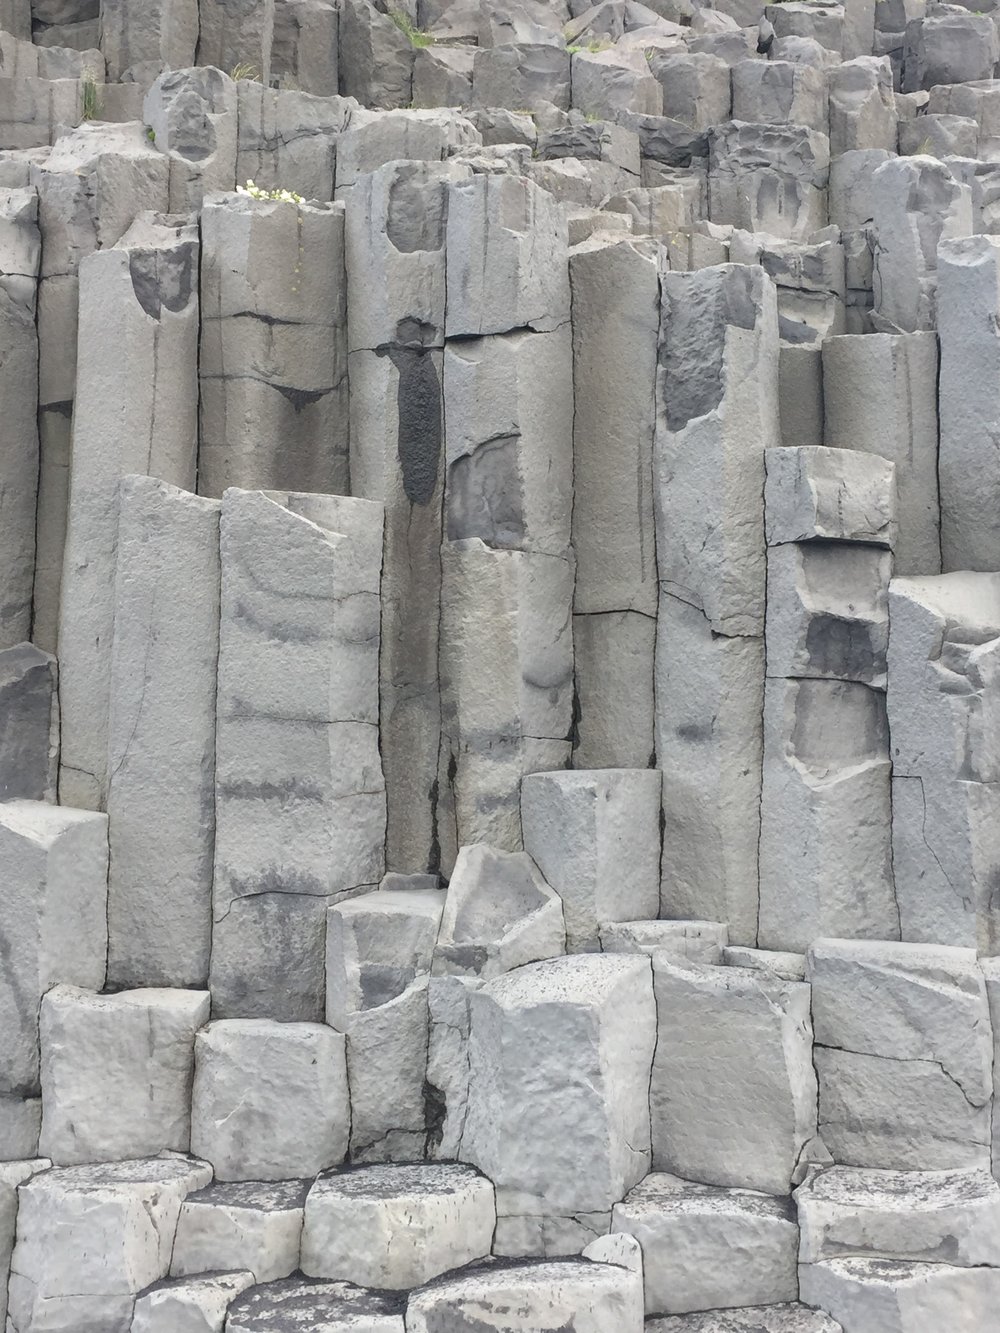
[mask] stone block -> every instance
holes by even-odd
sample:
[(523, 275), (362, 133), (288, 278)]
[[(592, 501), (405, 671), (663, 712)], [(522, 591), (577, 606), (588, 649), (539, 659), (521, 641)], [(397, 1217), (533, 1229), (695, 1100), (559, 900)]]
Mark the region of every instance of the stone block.
[(4, 497), (4, 522), (0, 555), (6, 571), (3, 605), (0, 609), (0, 648), (11, 648), (30, 637), (35, 553), (34, 513), (37, 505), (39, 455), (38, 422), (39, 384), (37, 316), (38, 277), (41, 259), (41, 236), (38, 224), (38, 199), (34, 189), (0, 189), (0, 392), (4, 404), (5, 434), (12, 445), (4, 451), (0, 474)]
[(896, 939), (899, 934), (899, 916), (893, 890), (891, 843), (889, 739), (883, 694), (869, 686), (849, 681), (769, 678), (765, 689), (763, 782), (761, 811), (759, 943), (763, 948), (802, 951), (818, 936), (832, 935), (848, 938)]
[(344, 1036), (319, 1023), (282, 1023), (259, 1019), (213, 1021), (196, 1038), (191, 1117), (191, 1146), (212, 1163), (217, 1181), (251, 1181), (301, 1179), (340, 1163), (346, 1154), (350, 1122)]
[(329, 0), (284, 0), (276, 4), (271, 54), (271, 74), (284, 86), (317, 96), (330, 97), (337, 94), (339, 87), (339, 9)]
[(427, 991), (429, 1020), (425, 1095), (429, 1098), (431, 1113), (427, 1141), (427, 1154), (431, 1159), (449, 1161), (456, 1158), (463, 1136), (468, 1104), (470, 1070), (468, 1046), (471, 1026), (470, 994), (484, 983), (479, 978), (452, 976), (431, 976)]
[[(111, 653), (114, 634), (115, 561), (119, 479), (129, 473), (151, 474), (193, 491), (196, 468), (196, 399), (198, 320), (198, 237), (195, 228), (177, 220), (142, 215), (113, 247), (85, 257), (80, 266), (80, 313), (68, 515), (59, 625), (61, 736), (60, 796), (64, 803), (95, 809), (105, 808), (107, 799)], [(118, 358), (107, 357), (108, 338), (122, 351)]]
[(1000, 58), (1000, 38), (990, 13), (944, 12), (916, 16), (906, 23), (902, 86), (905, 93), (945, 84), (966, 83), (993, 78), (996, 63)]
[(833, 67), (828, 71), (830, 142), (831, 156), (835, 157), (846, 152), (881, 149), (891, 153), (895, 151), (898, 125), (893, 95), (893, 76), (889, 58), (872, 56), (870, 47), (855, 58)]
[(939, 292), (938, 321), (940, 352), (939, 410), (940, 414), (939, 474), (941, 497), (942, 569), (982, 571), (1000, 569), (1000, 520), (997, 513), (1000, 496), (992, 466), (993, 449), (988, 432), (984, 433), (981, 423), (995, 419), (998, 408), (993, 382), (1000, 369), (1000, 362), (991, 332), (991, 320), (1000, 318), (1000, 236), (969, 236), (963, 239), (942, 239), (938, 253)]
[(654, 52), (649, 61), (649, 70), (661, 85), (663, 100), (663, 116), (682, 122), (697, 130), (708, 130), (731, 119), (731, 101), (730, 78), (725, 60), (709, 53)]
[[(308, 1181), (286, 1180), (272, 1183), (250, 1182), (214, 1183), (188, 1196), (182, 1206), (175, 1235), (170, 1268), (171, 1277), (189, 1277), (217, 1271), (249, 1271), (258, 1284), (288, 1276), (299, 1267), (300, 1246)], [(240, 1292), (231, 1292), (230, 1300)]]
[(816, 1082), (812, 1062), (812, 1038), (808, 987), (749, 969), (698, 965), (662, 954), (654, 954), (653, 967), (658, 1019), (658, 1037), (650, 1087), (653, 1169), (683, 1175), (684, 1179), (781, 1195), (787, 1194), (816, 1134)]
[[(143, 103), (142, 119), (153, 132), (153, 142), (162, 162), (165, 153), (169, 177), (169, 208), (179, 212), (200, 208), (205, 196), (214, 191), (232, 191), (236, 183), (238, 86), (222, 69), (209, 66), (167, 71), (154, 81)], [(217, 8), (222, 0), (213, 0)]]
[(571, 106), (587, 115), (612, 119), (623, 111), (658, 116), (663, 111), (663, 96), (661, 84), (653, 75), (643, 53), (635, 50), (630, 51), (617, 47), (594, 52), (588, 50), (573, 52), (571, 64)]
[(546, 103), (553, 105), (563, 112), (569, 110), (571, 89), (571, 57), (565, 50), (549, 43), (530, 42), (481, 49), (476, 52), (473, 68), (472, 94), (474, 106), (532, 111)]
[(579, 711), (577, 743), (573, 752), (574, 762), (582, 768), (622, 767), (638, 768), (650, 762), (654, 754), (654, 676), (656, 620), (646, 612), (624, 610), (581, 613), (573, 616), (575, 683)]
[(190, 1144), (195, 1032), (208, 1020), (210, 1001), (208, 992), (148, 988), (103, 996), (69, 985), (57, 985), (45, 995), (40, 1008), (41, 1079), (43, 1106), (40, 1148), (57, 1165), (123, 1160), (165, 1152), (187, 1152)]
[(427, 1065), (429, 1033), (428, 976), (420, 976), (391, 998), (350, 1015), (346, 1024), (347, 1067), (351, 1098), (350, 1155), (353, 1163), (421, 1160), (428, 1149)]
[[(346, 199), (347, 189), (360, 182), (363, 175), (374, 172), (393, 161), (440, 162), (467, 149), (473, 151), (482, 145), (482, 137), (471, 120), (455, 109), (445, 108), (383, 112), (365, 111), (354, 106), (350, 113), (349, 127), (337, 138), (337, 199)], [(346, 108), (352, 108), (352, 101), (341, 99)]]
[(507, 1328), (513, 1333), (556, 1333), (569, 1324), (579, 1333), (643, 1333), (642, 1273), (614, 1263), (590, 1262), (580, 1257), (556, 1263), (536, 1262), (483, 1267), (439, 1281), (412, 1295), (407, 1308), (408, 1333), (430, 1333), (434, 1328), (455, 1327), (473, 1320)]
[(168, 1157), (74, 1166), (43, 1172), (20, 1186), (17, 1237), (11, 1263), (8, 1324), (17, 1333), (43, 1328), (58, 1333), (130, 1333), (136, 1294), (167, 1275), (173, 1239), (181, 1206), (187, 1194), (208, 1184), (212, 1170), (204, 1162)]
[(702, 1310), (720, 1310), (739, 1304), (771, 1304), (795, 1299), (798, 1293), (796, 1266), (798, 1235), (791, 1201), (747, 1190), (727, 1190), (683, 1180), (669, 1174), (653, 1173), (640, 1182), (613, 1211), (612, 1232), (631, 1235), (642, 1245), (646, 1311), (650, 1314), (677, 1314)]
[(600, 933), (602, 951), (606, 953), (646, 953), (650, 955), (663, 952), (680, 959), (713, 965), (721, 964), (728, 937), (728, 926), (724, 923), (705, 921), (688, 921), (654, 920), (610, 923), (603, 925)]
[(331, 907), (327, 919), (326, 961), (326, 1021), (338, 1031), (346, 1031), (353, 1015), (382, 1005), (400, 996), (418, 976), (429, 974), (446, 898), (438, 889), (385, 888)]
[(133, 1333), (223, 1333), (228, 1307), (235, 1298), (254, 1284), (254, 1274), (248, 1270), (201, 1277), (178, 1279), (157, 1283), (136, 1298), (131, 1328)]
[(779, 408), (782, 443), (784, 447), (821, 445), (823, 425), (823, 390), (821, 350), (813, 345), (798, 346), (782, 342), (779, 352)]
[(830, 145), (825, 133), (800, 126), (777, 126), (732, 122), (711, 129), (709, 187), (711, 220), (786, 239), (802, 240), (827, 225), (827, 192), (830, 164)]
[(97, 989), (104, 984), (107, 934), (107, 820), (104, 816), (39, 802), (13, 801), (0, 806), (0, 849), (5, 870), (4, 936), (8, 955), (0, 980), (0, 1005), (6, 1037), (0, 1071), (0, 1088), (4, 1093), (30, 1096), (39, 1090), (39, 1005), (48, 990), (65, 979)]
[(443, 871), (449, 874), (458, 846), (484, 842), (505, 851), (521, 851), (520, 780), (525, 773), (553, 770), (565, 765), (570, 758), (573, 697), (573, 664), (571, 632), (574, 565), (571, 560), (531, 551), (493, 549), (477, 538), (443, 545), (441, 660), (443, 754), (438, 819)]
[(938, 487), (937, 340), (930, 331), (906, 334), (879, 333), (833, 337), (823, 343), (824, 443), (838, 450), (857, 450), (894, 463), (898, 528), (893, 544), (895, 573), (907, 575), (938, 573), (940, 566)]
[(226, 1325), (226, 1333), (268, 1333), (281, 1326), (310, 1329), (310, 1333), (339, 1333), (346, 1329), (362, 1333), (404, 1333), (405, 1296), (400, 1293), (376, 1292), (339, 1282), (314, 1282), (300, 1278), (290, 1278), (254, 1287), (238, 1296), (230, 1307)]
[(1000, 1295), (1000, 1270), (993, 1268), (964, 1269), (940, 1263), (904, 1262), (867, 1258), (847, 1258), (800, 1266), (800, 1290), (803, 1300), (826, 1310), (851, 1333), (919, 1333), (922, 1328), (987, 1327)]
[(345, 0), (340, 12), (339, 29), (339, 76), (341, 93), (356, 98), (365, 106), (390, 108), (407, 107), (411, 104), (414, 48), (408, 37), (390, 18), (365, 0)]
[(647, 1088), (655, 1034), (655, 1019), (648, 960), (633, 955), (575, 956), (531, 964), (493, 980), (472, 994), (469, 1101), (460, 1158), (478, 1166), (496, 1185), (498, 1216), (559, 1217), (608, 1211), (649, 1169)]
[(805, 447), (770, 449), (766, 455), (765, 518), (768, 544), (819, 542), (855, 542), (892, 549), (896, 540), (896, 497), (893, 465), (883, 457), (846, 448)]
[(932, 1262), (945, 1260), (959, 1267), (996, 1266), (1000, 1249), (1000, 1187), (988, 1170), (915, 1172), (876, 1170), (834, 1166), (810, 1176), (795, 1192), (801, 1236), (799, 1259), (804, 1264), (851, 1256)]
[(540, 773), (525, 776), (521, 785), (521, 821), (526, 852), (533, 857), (545, 878), (562, 898), (568, 950), (575, 953), (600, 950), (600, 930), (605, 922), (636, 920), (654, 916), (657, 908), (659, 848), (658, 810), (661, 792), (661, 774), (656, 770), (601, 770)]
[(771, 1305), (730, 1309), (722, 1311), (656, 1318), (646, 1321), (646, 1333), (843, 1333), (842, 1326), (823, 1313), (796, 1302)]
[(7, 1309), (7, 1291), (10, 1274), (10, 1262), (16, 1236), (16, 1225), (18, 1206), (18, 1187), (40, 1171), (44, 1170), (52, 1164), (46, 1159), (28, 1159), (0, 1163), (0, 1315), (6, 1323)]
[(241, 195), (207, 203), (202, 215), (204, 254), (201, 273), (203, 316), (199, 367), (201, 436), (198, 486), (202, 494), (218, 497), (230, 486), (336, 494), (347, 491), (348, 429), (344, 215), (341, 206), (262, 201)]
[(450, 880), (440, 930), (434, 949), (433, 968), (434, 975), (475, 976), (488, 979), (527, 963), (564, 954), (566, 939), (561, 898), (544, 880), (526, 853), (506, 853), (482, 844), (460, 848)]
[[(199, 35), (199, 0), (155, 0), (138, 8), (128, 0), (103, 0), (100, 10), (101, 50), (107, 63), (107, 77), (112, 82), (128, 80), (149, 84), (166, 68), (176, 69), (194, 66)], [(218, 11), (219, 5), (213, 1), (205, 6), (207, 12)], [(202, 63), (221, 64), (213, 55)], [(242, 16), (235, 21), (238, 28), (242, 23)], [(231, 63), (221, 65), (227, 70)]]
[(490, 1253), (496, 1219), (493, 1186), (468, 1166), (456, 1164), (428, 1165), (377, 1165), (321, 1176), (308, 1192), (302, 1241), (302, 1271), (308, 1276), (347, 1281), (384, 1290), (401, 1290), (421, 1286), (449, 1270), (477, 1261)]
[(214, 745), (219, 613), (219, 503), (190, 495), (150, 476), (129, 476), (120, 483), (110, 678), (108, 793), (110, 851), (109, 902), (109, 982), (114, 986), (206, 986), (209, 969), (214, 813)]
[(22, 1097), (0, 1093), (0, 1163), (30, 1159), (37, 1156), (41, 1117), (41, 1097)]
[(237, 137), (236, 178), (238, 185), (250, 180), (263, 190), (286, 189), (309, 201), (333, 200), (337, 138), (348, 126), (353, 103), (347, 98), (314, 96), (296, 89), (269, 88), (252, 79), (243, 79), (237, 83)]
[(780, 125), (805, 125), (824, 128), (827, 118), (827, 77), (824, 70), (808, 65), (789, 61), (748, 59), (739, 62), (732, 67), (732, 86), (733, 96), (732, 119), (736, 121)]
[(935, 1170), (989, 1166), (992, 1041), (985, 984), (973, 950), (928, 945), (822, 939), (809, 950), (806, 973), (812, 985), (819, 1097), (819, 1132), (836, 1161), (849, 1165), (900, 1170)]
[[(264, 1017), (317, 1022), (324, 1014), (325, 915), (328, 903), (379, 883), (384, 869), (385, 797), (378, 747), (379, 582), (382, 556), (382, 506), (360, 499), (229, 489), (224, 496), (221, 521), (222, 597), (216, 749), (216, 835), (211, 982), (217, 1016)], [(292, 979), (283, 961), (292, 953), (300, 962)]]
[(853, 681), (884, 690), (886, 682), (886, 651), (889, 631), (888, 592), (893, 558), (889, 551), (868, 545), (822, 543), (772, 545), (768, 553), (768, 579), (766, 632), (767, 670), (769, 676)]
[(570, 304), (566, 220), (554, 199), (527, 180), (505, 175), (477, 175), (449, 186), (446, 241), (448, 300), (446, 331), (448, 337), (473, 336), (527, 329), (542, 332), (552, 331), (569, 320)]
[(266, 88), (270, 82), (270, 68), (276, 0), (198, 0), (199, 22), (197, 60), (200, 66), (212, 66), (228, 72), (238, 68), (247, 71), (245, 77), (259, 79)]
[(55, 802), (58, 767), (59, 717), (56, 658), (25, 642), (0, 651), (0, 800), (7, 802), (15, 800)]

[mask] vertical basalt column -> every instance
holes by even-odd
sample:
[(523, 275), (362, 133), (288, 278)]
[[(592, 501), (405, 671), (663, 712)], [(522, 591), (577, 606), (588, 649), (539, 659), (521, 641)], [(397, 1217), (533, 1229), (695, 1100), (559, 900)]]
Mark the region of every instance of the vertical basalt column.
[(41, 254), (41, 239), (37, 223), (37, 195), (32, 189), (0, 190), (0, 354), (0, 401), (3, 405), (5, 446), (0, 463), (0, 561), (4, 572), (3, 596), (0, 600), (0, 648), (9, 648), (31, 637), (35, 549), (35, 519), (38, 479), (38, 340), (36, 326), (38, 276)]
[(197, 63), (203, 66), (213, 66), (228, 73), (240, 65), (251, 67), (247, 77), (259, 79), (265, 86), (269, 86), (276, 0), (199, 0), (199, 25)]
[(373, 173), (362, 175), (346, 194), (346, 263), (348, 284), (355, 295), (348, 308), (351, 438), (351, 494), (385, 503), (381, 617), (380, 706), (381, 744), (387, 791), (387, 865), (392, 870), (408, 873), (437, 872), (441, 862), (438, 820), (441, 708), (439, 666), (444, 480), (443, 354), (445, 313), (445, 232), (449, 182), (466, 178), (469, 169), (455, 165), (418, 162), (392, 162)]
[[(48, 157), (31, 167), (31, 182), (38, 191), (42, 248), (37, 317), (39, 352), (39, 458), (33, 641), (50, 652), (56, 649), (69, 489), (70, 450), (77, 373), (79, 274), (82, 258), (118, 243), (141, 208), (167, 210), (169, 165), (161, 153), (151, 145), (139, 125), (111, 125), (89, 122), (59, 140)], [(93, 361), (104, 359), (110, 367), (121, 364), (100, 351), (101, 347), (124, 346), (113, 334), (107, 311), (91, 308), (87, 344)], [(148, 419), (137, 408), (138, 438), (148, 431)], [(128, 380), (136, 407), (143, 387)]]
[(450, 186), (447, 231), (448, 300), (444, 357), (445, 479), (441, 661), (443, 728), (439, 834), (444, 869), (449, 870), (458, 845), (485, 841), (510, 852), (522, 848), (518, 784), (524, 773), (564, 767), (570, 760), (573, 722), (572, 608), (575, 565), (571, 543), (573, 480), (573, 368), (566, 222), (554, 200), (527, 180), (505, 175), (480, 175)]
[(193, 491), (196, 457), (198, 302), (198, 243), (196, 229), (144, 214), (115, 247), (87, 257), (80, 267), (80, 315), (71, 477), (59, 627), (60, 695), (62, 715), (60, 801), (86, 809), (104, 809), (107, 796), (108, 732), (119, 482), (123, 475), (141, 472)]
[(658, 597), (653, 510), (653, 448), (659, 308), (659, 279), (654, 245), (642, 241), (595, 239), (576, 247), (570, 257), (574, 364), (573, 545), (577, 560), (573, 629), (579, 728), (573, 756), (576, 767), (644, 767), (654, 759), (653, 700), (654, 653)]
[(325, 1010), (325, 935), (327, 906), (378, 884), (384, 871), (385, 795), (378, 741), (379, 586), (382, 552), (382, 506), (362, 499), (228, 489), (223, 498), (221, 529), (222, 590), (216, 737), (216, 828), (211, 987), (217, 1017), (268, 1017), (286, 1021), (322, 1021)]
[(758, 904), (757, 856), (760, 821), (766, 560), (763, 504), (764, 448), (778, 445), (778, 323), (775, 285), (759, 266), (723, 265), (692, 273), (663, 273), (654, 470), (660, 596), (656, 658), (656, 754), (664, 775), (661, 916), (728, 921), (732, 942), (755, 942)]
[(152, 477), (129, 476), (121, 482), (114, 607), (114, 642), (111, 656), (108, 801), (110, 857), (108, 918), (109, 940), (108, 978), (111, 986), (205, 987), (209, 969), (214, 831), (214, 774), (216, 675), (219, 639), (219, 502), (192, 495)]
[(242, 195), (208, 204), (202, 212), (203, 259), (201, 277), (200, 437), (198, 491), (217, 499), (227, 487), (283, 489), (339, 495), (347, 490), (348, 410), (346, 352), (346, 296), (343, 259), (344, 215), (342, 206), (263, 201)]

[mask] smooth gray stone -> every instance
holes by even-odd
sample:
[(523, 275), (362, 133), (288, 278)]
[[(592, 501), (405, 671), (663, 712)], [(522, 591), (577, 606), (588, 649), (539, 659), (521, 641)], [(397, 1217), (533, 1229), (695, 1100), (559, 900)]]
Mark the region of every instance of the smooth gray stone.
[(18, 799), (55, 802), (58, 766), (59, 718), (57, 687), (57, 664), (56, 659), (27, 642), (0, 651), (0, 800), (7, 801)]

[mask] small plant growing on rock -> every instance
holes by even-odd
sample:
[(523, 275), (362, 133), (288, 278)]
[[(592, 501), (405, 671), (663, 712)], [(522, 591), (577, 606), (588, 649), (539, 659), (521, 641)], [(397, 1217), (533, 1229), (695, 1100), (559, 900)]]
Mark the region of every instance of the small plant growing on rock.
[(247, 80), (254, 81), (260, 81), (261, 73), (258, 66), (250, 62), (242, 62), (235, 65), (230, 72), (230, 77), (235, 81)]
[(94, 78), (88, 75), (83, 79), (82, 92), (82, 108), (81, 115), (83, 121), (98, 120), (103, 112), (103, 105), (97, 84)]
[(303, 197), (293, 191), (277, 188), (268, 190), (258, 186), (252, 180), (248, 180), (245, 185), (236, 187), (236, 193), (248, 196), (256, 200), (286, 202), (303, 204)]
[(424, 48), (434, 44), (434, 38), (427, 33), (418, 29), (408, 14), (403, 10), (391, 9), (387, 15), (397, 27), (409, 40), (415, 48)]

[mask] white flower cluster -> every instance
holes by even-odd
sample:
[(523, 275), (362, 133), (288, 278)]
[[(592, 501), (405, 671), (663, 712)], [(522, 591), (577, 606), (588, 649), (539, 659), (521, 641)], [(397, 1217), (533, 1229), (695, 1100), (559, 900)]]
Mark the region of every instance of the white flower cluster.
[(295, 203), (300, 205), (303, 201), (302, 196), (294, 192), (283, 189), (267, 190), (256, 185), (252, 180), (248, 180), (245, 185), (236, 187), (236, 193), (247, 195), (255, 199)]

